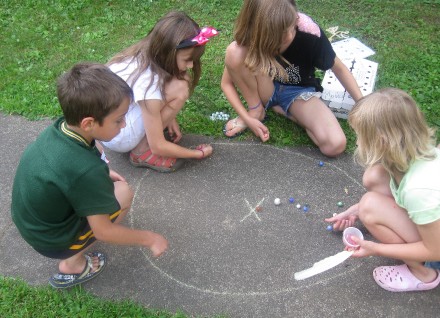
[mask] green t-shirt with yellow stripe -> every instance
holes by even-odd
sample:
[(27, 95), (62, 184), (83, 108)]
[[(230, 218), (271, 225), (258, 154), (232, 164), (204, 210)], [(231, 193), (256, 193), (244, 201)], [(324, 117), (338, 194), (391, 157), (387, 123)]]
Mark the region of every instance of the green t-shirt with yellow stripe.
[(24, 239), (33, 247), (40, 250), (62, 250), (68, 248), (76, 239), (80, 230), (86, 225), (86, 216), (102, 214), (110, 214), (119, 210), (120, 206), (114, 194), (114, 185), (109, 175), (109, 169), (94, 144), (90, 145), (82, 136), (67, 128), (64, 119), (60, 118), (41, 133), (35, 141), (27, 147), (22, 156), (18, 166), (13, 186), (11, 210), (13, 220)]

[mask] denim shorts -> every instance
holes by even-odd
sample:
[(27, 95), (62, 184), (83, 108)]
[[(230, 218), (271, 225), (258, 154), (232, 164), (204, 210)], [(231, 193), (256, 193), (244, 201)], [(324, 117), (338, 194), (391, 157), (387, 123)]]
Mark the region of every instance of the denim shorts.
[(425, 262), (424, 266), (427, 267), (435, 269), (440, 269), (440, 261), (432, 261), (430, 262)]
[(316, 91), (315, 87), (307, 87), (288, 85), (284, 85), (274, 80), (274, 91), (272, 96), (267, 103), (265, 108), (266, 110), (274, 106), (279, 105), (287, 115), (289, 108), (296, 99), (302, 99), (306, 101), (314, 96), (319, 98), (321, 95), (321, 93)]

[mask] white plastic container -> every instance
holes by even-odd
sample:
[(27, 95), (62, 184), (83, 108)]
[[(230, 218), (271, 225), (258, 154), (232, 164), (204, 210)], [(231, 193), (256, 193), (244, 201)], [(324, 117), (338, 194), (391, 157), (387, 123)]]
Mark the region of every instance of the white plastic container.
[(360, 246), (354, 242), (351, 238), (353, 236), (363, 240), (365, 238), (364, 237), (361, 231), (358, 229), (354, 227), (347, 227), (343, 232), (343, 236), (342, 234), (343, 243), (348, 247), (350, 247), (355, 248)]

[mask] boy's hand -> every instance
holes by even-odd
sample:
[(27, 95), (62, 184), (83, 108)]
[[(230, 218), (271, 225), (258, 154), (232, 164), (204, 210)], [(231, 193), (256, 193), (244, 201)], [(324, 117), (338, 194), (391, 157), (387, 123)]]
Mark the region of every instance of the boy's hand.
[(110, 170), (110, 174), (109, 172), (110, 177), (113, 182), (121, 181), (126, 182), (125, 178), (123, 177), (118, 173), (111, 169)]
[(157, 233), (151, 232), (151, 238), (152, 242), (149, 248), (151, 250), (153, 257), (158, 257), (164, 253), (168, 248), (168, 241), (161, 235)]

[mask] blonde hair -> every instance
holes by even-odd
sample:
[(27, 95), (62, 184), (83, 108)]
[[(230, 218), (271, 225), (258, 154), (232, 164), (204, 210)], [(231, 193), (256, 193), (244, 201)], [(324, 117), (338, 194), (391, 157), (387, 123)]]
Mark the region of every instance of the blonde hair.
[(295, 1), (291, 0), (245, 0), (243, 4), (235, 25), (234, 38), (239, 45), (247, 47), (248, 51), (244, 63), (253, 72), (257, 71), (264, 75), (270, 76), (273, 78), (277, 75), (284, 78), (287, 77), (286, 71), (276, 58), (280, 55), (280, 49), (283, 39), (284, 33), (297, 22), (297, 14)]
[[(138, 62), (136, 71), (132, 73), (128, 79), (132, 81), (133, 85), (142, 73), (150, 67), (153, 74), (157, 74), (160, 81), (160, 88), (163, 96), (165, 96), (164, 91), (165, 84), (173, 78), (184, 79), (184, 75), (179, 69), (176, 61), (177, 45), (184, 40), (194, 37), (199, 33), (199, 25), (184, 12), (175, 11), (171, 11), (159, 20), (147, 36), (137, 43), (127, 48), (113, 57), (106, 65), (122, 62), (130, 58), (129, 62), (134, 61)], [(191, 74), (190, 91), (192, 92), (197, 85), (201, 75), (201, 63), (200, 59), (204, 52), (204, 46), (196, 46), (193, 51), (193, 66)], [(147, 91), (153, 83), (153, 76), (146, 90)]]
[(369, 167), (378, 163), (382, 164), (387, 171), (393, 175), (397, 172), (404, 173), (408, 170), (411, 163), (418, 159), (430, 160), (435, 156), (433, 150), (435, 146), (435, 131), (427, 125), (423, 114), (412, 97), (400, 89), (390, 88), (385, 88), (364, 97), (356, 103), (349, 115), (348, 122), (357, 134), (358, 146), (355, 152), (355, 159), (364, 166)]

